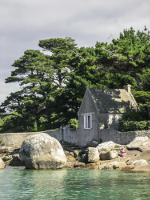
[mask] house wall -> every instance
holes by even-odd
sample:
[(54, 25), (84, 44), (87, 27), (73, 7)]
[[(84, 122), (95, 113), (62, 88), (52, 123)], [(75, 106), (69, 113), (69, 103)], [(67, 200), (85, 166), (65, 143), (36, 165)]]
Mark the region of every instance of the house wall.
[(120, 119), (122, 115), (121, 114), (117, 114), (113, 113), (114, 114), (106, 113), (100, 113), (99, 116), (99, 122), (100, 130), (102, 129), (113, 128), (117, 129), (118, 127), (118, 119)]
[(117, 114), (113, 113), (115, 114), (108, 114), (108, 128), (111, 128), (118, 129), (118, 120), (121, 118), (122, 114)]
[(108, 127), (109, 115), (106, 113), (100, 113), (98, 118), (99, 124), (100, 129), (103, 129)]
[[(78, 113), (79, 124), (78, 135), (78, 145), (80, 146), (84, 146), (90, 141), (94, 140), (98, 141), (99, 139), (99, 127), (97, 111), (92, 99), (88, 91), (89, 90), (86, 90), (82, 103), (80, 109)], [(90, 129), (84, 129), (84, 113), (92, 113), (92, 128)]]

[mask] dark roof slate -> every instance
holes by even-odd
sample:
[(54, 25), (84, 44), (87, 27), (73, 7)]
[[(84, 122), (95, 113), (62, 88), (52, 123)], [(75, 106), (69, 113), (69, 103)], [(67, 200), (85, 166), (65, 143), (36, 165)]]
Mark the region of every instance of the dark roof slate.
[(103, 89), (89, 88), (89, 91), (93, 100), (95, 103), (97, 108), (100, 113), (123, 113), (128, 112), (132, 110), (137, 110), (138, 107), (136, 102), (134, 98), (131, 93), (129, 93), (124, 89)]

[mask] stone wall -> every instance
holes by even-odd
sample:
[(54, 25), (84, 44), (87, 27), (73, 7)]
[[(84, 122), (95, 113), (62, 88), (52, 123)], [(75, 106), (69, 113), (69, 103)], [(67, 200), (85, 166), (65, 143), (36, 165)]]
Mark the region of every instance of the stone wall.
[[(67, 127), (60, 127), (60, 129), (52, 130), (41, 131), (44, 133), (46, 133), (52, 137), (56, 138), (57, 140), (61, 142), (63, 141), (74, 144), (78, 145), (78, 138), (77, 134), (78, 134), (77, 130), (71, 128), (66, 126)], [(1, 133), (0, 136), (0, 140), (2, 140), (5, 144), (7, 146), (14, 148), (14, 149), (19, 148), (21, 147), (22, 143), (29, 135), (32, 135), (37, 134), (42, 132), (27, 132), (25, 133)]]
[(62, 129), (60, 128), (61, 129), (51, 130), (41, 131), (44, 133), (46, 133), (52, 137), (56, 138), (58, 141), (62, 141), (63, 140), (62, 133)]
[(66, 126), (64, 127), (60, 127), (60, 129), (58, 130), (50, 130), (44, 131), (42, 132), (46, 133), (55, 138), (59, 141), (61, 142), (64, 141), (72, 144), (76, 144), (77, 146), (78, 142), (78, 131), (74, 129), (69, 127), (70, 126)]
[(150, 130), (137, 131), (121, 132), (116, 131), (118, 130), (112, 129), (102, 129), (104, 130), (100, 130), (100, 134), (99, 136), (102, 140), (102, 142), (111, 141), (115, 142), (116, 143), (124, 145), (128, 144), (136, 138), (134, 137), (142, 137), (146, 136), (150, 138)]
[(78, 131), (74, 129), (69, 127), (70, 126), (65, 126), (67, 127), (63, 127), (63, 141), (73, 144), (78, 145)]
[(0, 138), (5, 144), (5, 145), (13, 148), (16, 149), (21, 147), (23, 141), (30, 135), (38, 134), (36, 132), (32, 132), (28, 133), (28, 132), (26, 133), (4, 133), (0, 134)]
[[(128, 144), (136, 138), (134, 137), (139, 137), (146, 136), (150, 138), (150, 130), (137, 131), (123, 132), (118, 132), (117, 130), (113, 129), (102, 129), (104, 130), (100, 130), (99, 137), (94, 139), (98, 141), (101, 139), (103, 143), (104, 142), (108, 141), (112, 141), (116, 143), (124, 145)], [(44, 131), (42, 132), (46, 133), (55, 138), (59, 141), (64, 141), (69, 143), (74, 144), (81, 146), (86, 146), (87, 142), (88, 141), (92, 138), (89, 137), (90, 132), (85, 138), (82, 142), (82, 145), (79, 144), (81, 144), (79, 140), (78, 134), (80, 134), (78, 130), (73, 129), (69, 127), (61, 127), (60, 129), (54, 130), (50, 130)], [(14, 149), (16, 148), (20, 148), (23, 141), (30, 135), (38, 134), (38, 132), (32, 132), (28, 133), (4, 133), (0, 134), (0, 138), (5, 144), (7, 146), (13, 147)]]

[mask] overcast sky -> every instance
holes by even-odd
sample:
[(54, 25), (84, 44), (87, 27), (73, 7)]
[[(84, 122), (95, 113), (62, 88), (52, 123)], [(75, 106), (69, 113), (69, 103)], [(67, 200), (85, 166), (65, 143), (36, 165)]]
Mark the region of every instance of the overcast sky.
[(11, 73), (14, 69), (11, 65), (24, 54), (24, 51), (28, 49), (39, 49), (38, 44), (39, 40), (62, 37), (60, 38), (72, 37), (79, 46), (95, 46), (96, 41), (103, 42), (111, 42), (111, 33), (116, 39), (123, 30), (124, 29), (128, 29), (132, 26), (136, 30), (143, 31), (145, 24), (150, 31), (150, 0), (0, 0), (0, 103), (4, 101), (9, 94), (19, 89), (18, 83), (5, 83), (5, 78), (9, 77)]

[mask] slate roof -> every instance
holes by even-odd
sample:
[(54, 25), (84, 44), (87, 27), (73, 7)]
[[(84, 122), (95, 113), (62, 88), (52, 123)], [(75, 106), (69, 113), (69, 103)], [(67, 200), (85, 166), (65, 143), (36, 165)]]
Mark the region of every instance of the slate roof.
[(93, 99), (94, 102), (100, 113), (123, 113), (128, 112), (132, 110), (137, 110), (138, 108), (138, 106), (132, 94), (128, 92), (124, 89), (102, 89), (88, 88), (90, 94)]

